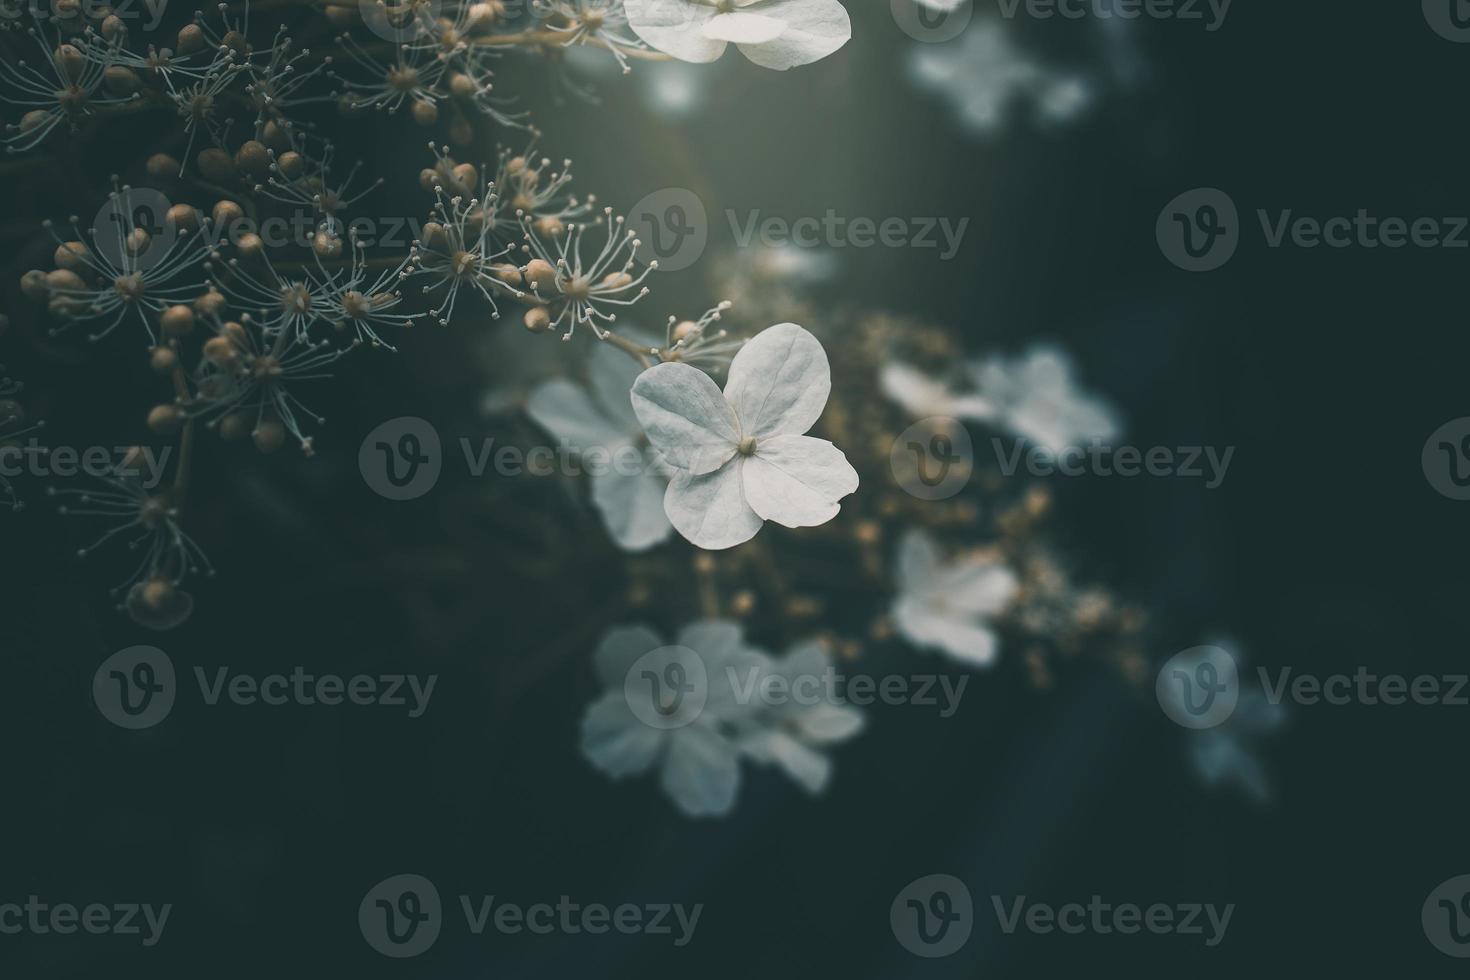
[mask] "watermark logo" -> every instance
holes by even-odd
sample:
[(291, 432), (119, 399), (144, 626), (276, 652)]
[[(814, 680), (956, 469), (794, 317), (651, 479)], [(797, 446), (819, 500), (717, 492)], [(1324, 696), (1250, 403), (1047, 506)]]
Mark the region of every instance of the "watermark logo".
[(1453, 877), (1440, 884), (1427, 897), (1421, 909), (1421, 923), (1426, 936), (1432, 945), (1443, 954), (1457, 958), (1470, 958), (1470, 874)]
[(1208, 34), (1217, 31), (1223, 26), (1233, 0), (996, 0), (1003, 18), (1012, 19), (1023, 12), (1030, 18), (1046, 20), (1058, 17), (1067, 20), (1090, 18), (1105, 21), (1115, 19), (1128, 21), (1146, 18), (1151, 20), (1202, 21)]
[(695, 721), (703, 711), (709, 697), (709, 685), (706, 667), (701, 657), (693, 650), (683, 646), (668, 646), (653, 650), (639, 658), (628, 670), (624, 683), (624, 696), (632, 713), (651, 728), (666, 730), (681, 728)]
[(1458, 43), (1470, 43), (1470, 3), (1465, 0), (1422, 0), (1422, 10), (1427, 23), (1440, 36), (1450, 41)]
[(157, 265), (167, 257), (179, 236), (179, 231), (166, 219), (173, 202), (160, 192), (147, 188), (130, 188), (121, 193), (112, 194), (99, 210), (92, 223), (92, 239), (97, 249), (114, 269), (143, 272)]
[(1240, 688), (1236, 660), (1226, 650), (1211, 646), (1198, 646), (1181, 652), (1170, 658), (1160, 670), (1156, 682), (1156, 695), (1161, 708), (1170, 719), (1185, 728), (1196, 729), (1212, 728), (1225, 722), (1235, 710)]
[(368, 29), (380, 38), (393, 43), (404, 43), (413, 41), (428, 33), (431, 26), (439, 22), (444, 0), (417, 0), (408, 4), (389, 3), (384, 0), (358, 0), (359, 13)]
[(162, 650), (149, 646), (135, 646), (120, 651), (105, 660), (95, 673), (92, 686), (94, 702), (103, 717), (122, 728), (136, 730), (149, 728), (162, 722), (172, 710), (176, 696), (176, 679), (172, 661)]
[(658, 262), (659, 272), (682, 271), (697, 262), (708, 244), (709, 222), (703, 201), (692, 191), (685, 188), (672, 187), (659, 189), (643, 197), (628, 213), (627, 226), (639, 236), (638, 256), (645, 263)]
[(924, 43), (941, 43), (959, 36), (969, 24), (973, 14), (973, 0), (890, 0), (890, 8), (893, 19), (900, 30), (914, 40)]
[(961, 423), (952, 418), (935, 416), (923, 419), (906, 429), (895, 439), (890, 452), (890, 467), (896, 481), (909, 495), (926, 500), (937, 500), (951, 498), (966, 486), (973, 472), (974, 452), (970, 435)]
[(386, 879), (374, 886), (364, 897), (359, 907), (358, 920), (363, 937), (372, 948), (383, 955), (394, 958), (410, 958), (425, 953), (437, 940), (444, 922), (439, 892), (427, 878), (414, 874), (400, 874)]
[(951, 955), (964, 946), (972, 931), (974, 918), (972, 898), (966, 885), (956, 877), (946, 874), (932, 874), (912, 881), (895, 897), (890, 908), (890, 924), (897, 941), (912, 954), (926, 958), (937, 958)]
[(1421, 463), (1425, 476), (1432, 487), (1443, 496), (1456, 500), (1470, 500), (1470, 417), (1462, 417), (1445, 423), (1435, 430), (1426, 441), (1421, 453)]
[(1213, 188), (1199, 188), (1179, 194), (1162, 209), (1156, 222), (1156, 237), (1163, 255), (1177, 267), (1192, 272), (1204, 272), (1216, 269), (1228, 262), (1237, 249), (1241, 235), (1238, 212), (1231, 198), (1223, 191)]
[(415, 417), (400, 417), (386, 422), (371, 431), (364, 439), (359, 451), (359, 466), (368, 487), (389, 500), (404, 501), (418, 498), (429, 492), (437, 483), (442, 470), (443, 454), (438, 432), (428, 421)]

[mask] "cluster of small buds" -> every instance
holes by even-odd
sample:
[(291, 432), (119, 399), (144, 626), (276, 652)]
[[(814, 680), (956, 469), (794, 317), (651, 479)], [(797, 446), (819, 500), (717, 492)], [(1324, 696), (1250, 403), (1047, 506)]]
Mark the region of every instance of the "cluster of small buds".
[[(12, 91), (6, 93), (5, 100), (28, 108), (18, 123), (8, 126), (4, 141), (10, 153), (33, 149), (63, 126), (76, 130), (83, 120), (101, 110), (126, 104), (140, 98), (136, 88), (137, 76), (125, 67), (113, 65), (110, 58), (89, 57), (94, 48), (49, 41), (40, 27), (31, 27), (27, 32), (41, 52), (39, 66), (23, 59), (0, 59), (0, 83)], [(108, 52), (118, 50), (118, 41), (106, 42)]]
[(564, 47), (592, 44), (606, 49), (611, 53), (625, 74), (631, 72), (630, 55), (649, 51), (648, 47), (632, 33), (621, 0), (537, 0), (535, 8), (542, 18), (545, 29), (560, 36), (560, 44)]
[(143, 468), (144, 449), (133, 446), (113, 475), (95, 478), (98, 485), (84, 490), (49, 489), (47, 494), (62, 501), (57, 510), (63, 515), (94, 519), (105, 524), (102, 534), (77, 552), (83, 558), (117, 538), (123, 542), (130, 553), (141, 556), (129, 575), (114, 591), (122, 609), (141, 625), (158, 630), (171, 629), (186, 620), (192, 611), (193, 597), (179, 588), (190, 574), (214, 575), (214, 570), (202, 549), (182, 530), (175, 489), (152, 490), (145, 487), (137, 475)]
[(708, 310), (697, 320), (680, 320), (672, 315), (668, 321), (665, 347), (660, 353), (663, 360), (685, 362), (712, 369), (726, 366), (744, 344), (744, 340), (732, 339), (725, 328), (713, 329), (723, 315), (733, 304), (729, 301), (724, 301)]
[(434, 187), (436, 199), (430, 221), (424, 226), (421, 238), (414, 243), (410, 259), (413, 269), (410, 276), (430, 279), (423, 292), (440, 294), (436, 307), (428, 312), (445, 326), (453, 314), (461, 290), (467, 288), (479, 293), (490, 306), (492, 319), (498, 319), (497, 293), (519, 299), (527, 298), (521, 289), (522, 273), (514, 264), (503, 260), (511, 249), (499, 245), (494, 233), (498, 198), (493, 184), (486, 184), (482, 195), (468, 198), (457, 195), (447, 197), (441, 184)]
[(618, 314), (603, 310), (603, 306), (631, 306), (650, 292), (643, 283), (657, 268), (656, 260), (638, 271), (636, 252), (640, 243), (632, 230), (625, 227), (625, 219), (604, 208), (603, 245), (592, 259), (585, 260), (582, 251), (587, 225), (570, 222), (561, 237), (551, 237), (550, 247), (537, 231), (530, 215), (519, 214), (527, 243), (521, 247), (530, 258), (520, 271), (537, 304), (526, 311), (524, 323), (535, 334), (555, 328), (564, 329), (563, 340), (570, 340), (579, 324), (588, 326), (600, 340), (609, 333), (601, 324), (614, 324)]
[(184, 205), (160, 215), (151, 212), (148, 202), (136, 197), (131, 187), (116, 183), (94, 227), (84, 230), (76, 216), (69, 218), (71, 237), (62, 237), (50, 221), (43, 224), (55, 242), (54, 270), (31, 270), (22, 277), (21, 290), (28, 297), (45, 301), (51, 312), (65, 323), (86, 322), (99, 324), (89, 339), (95, 341), (105, 337), (126, 319), (133, 317), (147, 330), (150, 340), (156, 340), (155, 321), (165, 309), (198, 294), (207, 284), (202, 281), (185, 281), (217, 248), (212, 224)]

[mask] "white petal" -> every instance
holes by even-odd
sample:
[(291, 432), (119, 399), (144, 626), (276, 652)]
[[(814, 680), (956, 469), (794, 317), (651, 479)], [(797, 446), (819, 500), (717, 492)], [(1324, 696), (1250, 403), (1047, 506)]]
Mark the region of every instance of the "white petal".
[(666, 540), (672, 532), (672, 527), (664, 511), (663, 502), (667, 482), (650, 470), (631, 475), (610, 471), (593, 477), (592, 497), (601, 514), (610, 535), (621, 549), (632, 552), (645, 550)]
[(665, 790), (681, 811), (690, 816), (725, 816), (734, 805), (739, 783), (738, 756), (734, 746), (717, 733), (702, 725), (694, 724), (678, 730), (673, 734), (661, 774), (661, 782)]
[(614, 627), (605, 632), (594, 654), (593, 661), (598, 676), (605, 688), (614, 689), (621, 695), (627, 672), (640, 657), (664, 645), (661, 637), (648, 627), (640, 625)]
[(677, 531), (696, 546), (709, 550), (721, 550), (746, 542), (759, 531), (763, 522), (746, 502), (741, 477), (741, 460), (734, 460), (715, 473), (698, 476), (682, 472), (676, 473), (671, 481), (664, 499), (665, 512)]
[(1017, 577), (1009, 568), (990, 562), (970, 562), (958, 563), (944, 568), (926, 592), (954, 610), (971, 615), (993, 615), (1002, 611), (1011, 602), (1019, 588)]
[(858, 476), (841, 451), (830, 442), (805, 436), (781, 435), (758, 441), (755, 454), (745, 460), (743, 477), (746, 502), (761, 518), (794, 528), (820, 525), (832, 519), (840, 509), (837, 501), (858, 489)]
[(742, 747), (754, 758), (765, 763), (775, 763), (810, 794), (815, 795), (823, 792), (830, 778), (832, 764), (824, 755), (778, 729), (756, 735), (742, 742)]
[(800, 712), (794, 719), (797, 728), (806, 740), (815, 744), (834, 744), (852, 738), (864, 728), (865, 720), (861, 712), (850, 706), (819, 703)]
[(614, 778), (640, 773), (649, 769), (657, 758), (666, 733), (645, 724), (631, 713), (620, 689), (608, 692), (590, 706), (582, 722), (582, 751), (595, 767)]
[(731, 363), (724, 394), (738, 417), (743, 435), (759, 437), (780, 434), (799, 434), (807, 432), (821, 415), (831, 389), (830, 369), (825, 351), (815, 337), (797, 324), (783, 323), (764, 329), (742, 347)]
[(897, 577), (901, 592), (910, 593), (927, 590), (937, 577), (940, 564), (940, 557), (935, 541), (926, 533), (917, 529), (906, 532), (900, 542), (897, 559)]
[(787, 28), (783, 21), (753, 13), (733, 12), (720, 14), (703, 25), (702, 33), (705, 37), (734, 42), (758, 44), (775, 39)]
[(843, 46), (851, 37), (851, 25), (846, 9), (838, 0), (770, 0), (753, 8), (761, 14), (782, 20), (787, 24), (786, 30), (774, 40), (760, 44), (738, 44), (741, 53), (757, 65), (776, 70), (784, 70), (814, 62), (831, 54)]
[(589, 356), (588, 371), (590, 386), (596, 398), (614, 424), (622, 431), (631, 433), (640, 429), (631, 404), (631, 388), (643, 369), (632, 357), (606, 343), (593, 345)]
[(738, 426), (730, 406), (714, 381), (701, 371), (686, 364), (662, 363), (639, 374), (632, 390), (633, 408), (650, 441), (670, 465), (697, 475), (714, 472), (733, 456), (739, 439)]
[(909, 597), (902, 597), (894, 606), (895, 625), (904, 637), (920, 647), (938, 649), (967, 664), (978, 666), (988, 665), (995, 659), (997, 643), (994, 634), (988, 629), (976, 623), (947, 616), (922, 601)]
[(626, 0), (624, 8), (630, 27), (640, 38), (653, 47), (683, 61), (705, 63), (719, 59), (728, 42), (704, 37), (700, 28), (719, 13), (713, 5), (683, 0)]
[(705, 662), (707, 668), (713, 675), (721, 665), (739, 650), (743, 642), (743, 630), (740, 624), (731, 620), (711, 620), (694, 621), (681, 629), (677, 638), (677, 644), (696, 651)]
[(535, 422), (552, 435), (580, 451), (598, 447), (614, 449), (630, 442), (628, 435), (593, 402), (586, 389), (564, 378), (557, 378), (539, 385), (531, 394), (526, 407), (528, 413)]

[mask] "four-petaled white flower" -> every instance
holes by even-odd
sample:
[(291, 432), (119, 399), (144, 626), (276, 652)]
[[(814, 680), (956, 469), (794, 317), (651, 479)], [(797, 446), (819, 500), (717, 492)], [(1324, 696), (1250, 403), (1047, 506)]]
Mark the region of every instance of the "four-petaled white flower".
[(979, 666), (993, 662), (998, 641), (984, 621), (1002, 612), (1016, 595), (1019, 583), (1011, 569), (992, 561), (971, 559), (944, 563), (934, 542), (924, 531), (909, 531), (900, 542), (897, 573), (899, 592), (891, 611), (899, 633), (912, 643), (925, 648), (938, 649), (967, 664)]
[(667, 515), (680, 534), (702, 549), (725, 549), (750, 540), (768, 519), (791, 528), (821, 525), (839, 513), (839, 500), (858, 489), (858, 475), (841, 451), (828, 441), (804, 435), (820, 417), (831, 389), (830, 369), (823, 346), (802, 327), (785, 322), (771, 327), (751, 339), (732, 360), (724, 393), (708, 375), (686, 364), (667, 362), (644, 371), (633, 385), (632, 404), (651, 442), (676, 470), (664, 499)]
[(1073, 381), (1071, 361), (1058, 349), (1043, 346), (1034, 348), (1022, 357), (1010, 360), (994, 358), (973, 366), (980, 396), (995, 406), (999, 421), (1015, 435), (1025, 438), (1054, 453), (1069, 447), (1104, 441), (1115, 438), (1121, 429), (1116, 414), (1103, 400), (1083, 394)]
[(666, 473), (644, 450), (645, 441), (630, 401), (630, 391), (641, 369), (632, 358), (604, 343), (593, 346), (588, 363), (588, 388), (561, 377), (542, 383), (530, 394), (526, 410), (539, 425), (587, 458), (590, 450), (604, 457), (592, 472), (592, 498), (615, 542), (625, 551), (641, 551), (665, 541), (673, 530), (662, 505), (668, 481)]
[(742, 694), (755, 692), (771, 680), (780, 678), (782, 694), (768, 705), (762, 700), (762, 709), (755, 717), (741, 721), (744, 730), (738, 739), (741, 751), (758, 762), (777, 765), (810, 794), (821, 794), (831, 777), (832, 762), (822, 751), (858, 735), (866, 724), (862, 713), (850, 705), (834, 703), (821, 694), (813, 695), (811, 688), (824, 688), (833, 666), (825, 645), (811, 640), (796, 646), (780, 661), (761, 655), (758, 663), (746, 668), (745, 676), (736, 680), (736, 690)]
[(728, 667), (738, 675), (757, 655), (745, 647), (740, 626), (729, 621), (709, 620), (692, 623), (678, 633), (677, 647), (696, 656), (704, 668), (693, 684), (704, 701), (693, 717), (674, 727), (658, 727), (648, 722), (659, 715), (666, 694), (657, 683), (674, 660), (658, 661), (647, 684), (629, 674), (649, 655), (676, 649), (663, 647), (659, 636), (645, 626), (615, 627), (605, 635), (594, 656), (594, 666), (607, 691), (589, 707), (582, 723), (582, 751), (593, 765), (614, 779), (641, 774), (657, 766), (662, 787), (682, 812), (690, 816), (725, 816), (733, 808), (739, 787), (739, 750), (733, 739), (739, 719), (757, 710), (753, 703), (736, 699)]
[(626, 0), (625, 9), (631, 28), (645, 43), (680, 60), (701, 63), (716, 61), (731, 41), (756, 65), (782, 71), (817, 61), (840, 49), (851, 37), (851, 24), (844, 6), (837, 0)]

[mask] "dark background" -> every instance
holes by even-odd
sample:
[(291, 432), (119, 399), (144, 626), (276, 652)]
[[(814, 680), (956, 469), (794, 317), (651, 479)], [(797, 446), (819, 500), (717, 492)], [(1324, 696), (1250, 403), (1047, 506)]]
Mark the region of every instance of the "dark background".
[[(1266, 756), (1277, 792), (1269, 807), (1202, 787), (1187, 767), (1178, 728), (1099, 671), (1068, 670), (1049, 694), (980, 674), (954, 719), (901, 707), (869, 709), (869, 731), (840, 750), (831, 792), (813, 802), (777, 775), (749, 768), (735, 814), (715, 823), (681, 818), (648, 778), (612, 784), (580, 758), (577, 721), (597, 690), (587, 659), (622, 585), (617, 557), (586, 517), (568, 527), (551, 507), (510, 512), (528, 497), (449, 471), (435, 495), (403, 505), (374, 497), (356, 473), (357, 442), (383, 419), (421, 414), (452, 434), (480, 434), (480, 335), (510, 322), (416, 331), (397, 357), (365, 357), (311, 395), (331, 421), (310, 464), (288, 451), (266, 460), (205, 443), (196, 534), (221, 570), (186, 627), (159, 638), (113, 613), (102, 595), (118, 567), (68, 557), (86, 531), (54, 517), (36, 485), (21, 486), (32, 507), (3, 521), (0, 720), (10, 791), (1, 811), (0, 899), (174, 903), (163, 944), (147, 951), (114, 938), (4, 937), (0, 955), (14, 977), (323, 975), (420, 976), (1041, 976), (1083, 966), (1222, 977), (1246, 969), (1453, 972), (1421, 932), (1418, 909), (1433, 886), (1470, 868), (1462, 827), (1464, 707), (1298, 707)], [(918, 314), (961, 330), (971, 351), (1018, 350), (1036, 338), (1059, 339), (1077, 356), (1084, 385), (1119, 405), (1133, 444), (1237, 446), (1226, 484), (1207, 492), (1195, 481), (1080, 480), (1057, 486), (1066, 541), (1090, 574), (1149, 603), (1164, 623), (1160, 658), (1226, 630), (1257, 665), (1313, 672), (1464, 672), (1464, 507), (1430, 488), (1418, 461), (1427, 434), (1465, 408), (1464, 251), (1267, 248), (1253, 217), (1257, 207), (1309, 215), (1465, 215), (1462, 90), (1470, 52), (1431, 33), (1416, 4), (1236, 3), (1217, 34), (1191, 23), (1138, 21), (1132, 36), (1147, 73), (1132, 86), (1104, 80), (1094, 109), (1066, 128), (1037, 128), (1022, 111), (1003, 135), (984, 140), (958, 131), (943, 103), (909, 86), (904, 38), (882, 4), (851, 6), (855, 39), (837, 55), (787, 76), (763, 71), (729, 51), (704, 112), (674, 123), (651, 116), (628, 84), (607, 82), (602, 107), (537, 105), (549, 153), (576, 157), (580, 183), (622, 207), (658, 186), (697, 186), (711, 206), (801, 214), (970, 216), (964, 250), (948, 264), (928, 250), (844, 252), (842, 280), (821, 302)], [(163, 726), (135, 734), (114, 729), (90, 704), (91, 672), (108, 653), (139, 642), (161, 645), (181, 668), (439, 673), (430, 712), (209, 707), (185, 697)], [(514, 902), (704, 902), (695, 942), (682, 950), (661, 937), (468, 936), (453, 916), (428, 955), (391, 963), (362, 943), (355, 908), (368, 887), (402, 871), (427, 875), (445, 896), (493, 894)], [(136, 441), (155, 384), (124, 344), (73, 363), (11, 334), (2, 358), (35, 388), (57, 439)], [(1198, 937), (1000, 935), (988, 907), (992, 893), (1044, 901), (1235, 902), (1226, 943), (1206, 950)], [(1154, 243), (1154, 219), (1166, 201), (1196, 185), (1226, 189), (1250, 224), (1237, 256), (1220, 271), (1194, 276), (1169, 266)], [(909, 880), (940, 871), (965, 879), (977, 903), (976, 934), (955, 957), (921, 962), (892, 940), (887, 905)], [(1096, 24), (1016, 21), (1016, 42), (1052, 63), (1098, 69)], [(87, 210), (56, 174), (30, 175), (6, 189), (19, 216)], [(661, 288), (648, 322), (711, 303), (707, 261)], [(423, 156), (376, 120), (355, 139), (417, 171)], [(82, 170), (102, 176), (111, 158), (92, 156)]]

